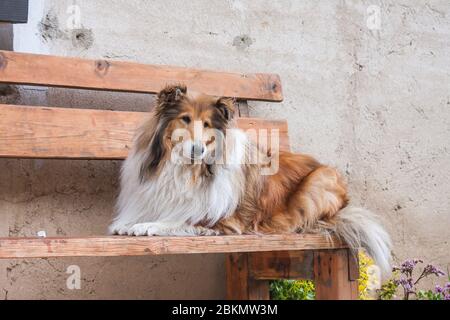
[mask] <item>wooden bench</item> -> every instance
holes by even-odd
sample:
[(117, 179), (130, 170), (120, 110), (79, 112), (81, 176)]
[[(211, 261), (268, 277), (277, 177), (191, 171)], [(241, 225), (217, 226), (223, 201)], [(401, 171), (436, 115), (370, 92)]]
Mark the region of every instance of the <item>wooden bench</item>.
[[(282, 278), (289, 279), (311, 279), (315, 281), (317, 299), (357, 299), (358, 264), (356, 259), (345, 245), (336, 239), (331, 243), (324, 236), (311, 234), (290, 235), (189, 237), (135, 237), (113, 236), (25, 238), (0, 238), (0, 258), (84, 257), (95, 256), (125, 256), (208, 253), (226, 253), (227, 289), (227, 299), (269, 299), (269, 280)], [(239, 108), (238, 126), (244, 129), (254, 128), (279, 129), (281, 149), (289, 149), (287, 122), (248, 118), (247, 100), (256, 100), (276, 102), (283, 101), (279, 76), (272, 74), (238, 74), (164, 66), (157, 66), (105, 60), (92, 60), (0, 51), (0, 83), (146, 93), (153, 94), (169, 83), (185, 83), (189, 89), (211, 95), (233, 97), (237, 99)], [(7, 105), (0, 105), (0, 157), (17, 158), (48, 158), (109, 160), (126, 158), (135, 129), (142, 119), (142, 113), (136, 112)]]

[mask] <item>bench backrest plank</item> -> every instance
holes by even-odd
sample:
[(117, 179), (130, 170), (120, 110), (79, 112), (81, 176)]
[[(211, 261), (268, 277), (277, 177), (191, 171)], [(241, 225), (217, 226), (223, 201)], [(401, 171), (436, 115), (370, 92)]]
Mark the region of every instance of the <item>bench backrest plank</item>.
[[(147, 115), (147, 113), (137, 112), (60, 108), (22, 106), (14, 105), (0, 105), (0, 157), (25, 158), (59, 158), (82, 159), (123, 159), (127, 156), (135, 130)], [(265, 129), (269, 131), (275, 129), (279, 130), (280, 148), (284, 150), (289, 150), (288, 130), (286, 121), (281, 121), (245, 118), (237, 118), (238, 127), (244, 130), (251, 129)]]
[(282, 101), (281, 81), (277, 74), (244, 74), (201, 70), (179, 67), (153, 65), (107, 60), (94, 60), (12, 52), (0, 50), (0, 83), (5, 83), (48, 86), (117, 91), (151, 93), (158, 93), (166, 84), (184, 83), (190, 90), (216, 96), (223, 96), (246, 100)]

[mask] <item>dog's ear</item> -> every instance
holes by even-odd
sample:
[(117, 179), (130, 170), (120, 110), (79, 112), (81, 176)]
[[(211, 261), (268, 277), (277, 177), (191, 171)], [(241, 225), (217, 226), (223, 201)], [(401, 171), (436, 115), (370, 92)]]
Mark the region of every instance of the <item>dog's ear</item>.
[(231, 98), (222, 97), (217, 100), (215, 106), (226, 121), (230, 121), (234, 117), (235, 109), (235, 99)]
[(174, 105), (175, 104), (182, 100), (185, 96), (187, 91), (187, 87), (185, 85), (181, 84), (176, 84), (178, 85), (169, 85), (167, 86), (158, 93), (157, 98), (157, 108), (159, 109)]
[(167, 151), (166, 146), (164, 142), (164, 131), (161, 126), (158, 126), (152, 138), (144, 159), (141, 164), (140, 173), (140, 178), (141, 182), (144, 182), (146, 178), (152, 177), (158, 170), (161, 164), (161, 162), (165, 156)]

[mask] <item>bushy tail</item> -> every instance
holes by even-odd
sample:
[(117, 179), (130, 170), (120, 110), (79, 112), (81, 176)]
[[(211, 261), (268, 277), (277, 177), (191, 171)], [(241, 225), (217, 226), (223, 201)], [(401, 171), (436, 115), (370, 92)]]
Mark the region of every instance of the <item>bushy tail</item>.
[(361, 208), (347, 207), (338, 212), (336, 221), (333, 229), (335, 233), (353, 249), (364, 248), (373, 259), (385, 277), (389, 275), (391, 271), (391, 250), (392, 244), (389, 236), (379, 221), (376, 215), (368, 210)]

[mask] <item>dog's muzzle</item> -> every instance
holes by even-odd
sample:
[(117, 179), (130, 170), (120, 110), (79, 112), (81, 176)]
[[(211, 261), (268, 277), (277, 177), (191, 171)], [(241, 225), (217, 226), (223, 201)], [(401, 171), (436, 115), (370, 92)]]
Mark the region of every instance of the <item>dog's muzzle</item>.
[(183, 149), (184, 155), (184, 157), (189, 158), (192, 160), (200, 160), (204, 158), (206, 154), (206, 148), (205, 144), (201, 141), (200, 140), (196, 140), (194, 141), (187, 141), (184, 145)]

